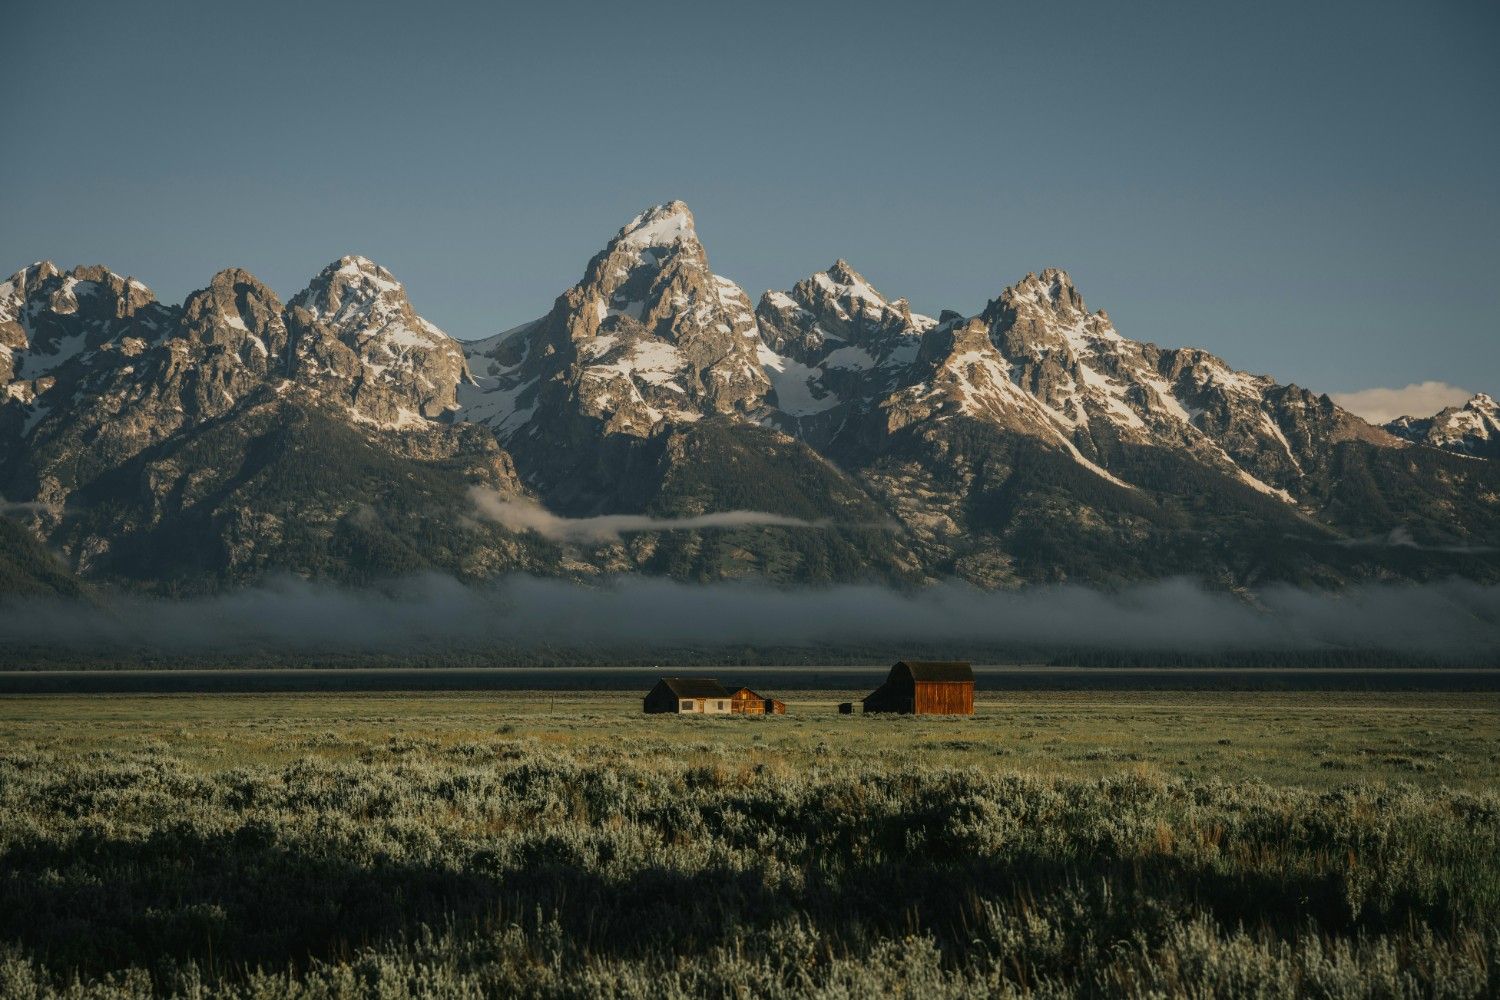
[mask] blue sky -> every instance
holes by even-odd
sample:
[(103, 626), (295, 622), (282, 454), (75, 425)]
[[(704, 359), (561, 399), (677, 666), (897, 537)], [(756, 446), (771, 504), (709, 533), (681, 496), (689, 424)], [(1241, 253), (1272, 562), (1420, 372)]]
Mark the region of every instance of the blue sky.
[(617, 227), (647, 205), (679, 197), (691, 204), (714, 267), (758, 295), (846, 257), (887, 295), (907, 295), (919, 311), (974, 310), (1026, 272), (1060, 265), (1128, 337), (1207, 348), (1244, 367), (1331, 393), (1428, 381), (1500, 392), (1500, 15), (1492, 2), (1225, 4), (468, 4), (25, 4), (8, 11), (0, 82), (9, 98), (7, 154), (0, 158), (0, 272), (40, 259), (109, 265), (176, 301), (224, 266), (246, 266), (288, 297), (330, 259), (357, 251), (393, 269), (422, 313), (457, 337), (479, 337), (543, 313)]

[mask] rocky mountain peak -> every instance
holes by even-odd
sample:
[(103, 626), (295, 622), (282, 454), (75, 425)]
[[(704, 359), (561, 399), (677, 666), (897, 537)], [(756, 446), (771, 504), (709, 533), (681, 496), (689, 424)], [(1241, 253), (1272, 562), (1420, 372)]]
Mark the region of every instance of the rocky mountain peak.
[(992, 339), (1007, 357), (1021, 364), (1068, 368), (1075, 366), (1080, 356), (1099, 352), (1116, 353), (1125, 343), (1102, 310), (1091, 314), (1067, 272), (1049, 267), (1038, 274), (1030, 273), (987, 305), (981, 316), (990, 326)]
[(624, 226), (589, 263), (581, 281), (563, 296), (576, 321), (569, 324), (572, 339), (596, 337), (611, 316), (625, 315), (653, 330), (682, 305), (689, 287), (713, 285), (706, 252), (697, 239), (693, 216), (684, 202), (674, 201), (647, 209)]
[(61, 272), (51, 260), (44, 260), (30, 264), (14, 273), (4, 282), (0, 284), (0, 322), (7, 314), (7, 308), (13, 313), (15, 303), (25, 300), (28, 294), (48, 280), (59, 276)]
[[(509, 570), (587, 574), (644, 570), (707, 578), (762, 574), (778, 579), (959, 576), (987, 586), (1069, 578), (1115, 580), (1204, 572), (1235, 586), (1286, 575), (1338, 581), (1406, 571), (1429, 578), (1500, 544), (1493, 462), (1500, 439), (1500, 407), (1484, 393), (1431, 418), (1401, 421), (1391, 432), (1465, 457), (1405, 446), (1311, 392), (1238, 370), (1208, 352), (1125, 339), (1102, 311), (1090, 312), (1068, 273), (1054, 267), (1024, 276), (975, 315), (916, 316), (904, 298), (889, 298), (843, 258), (753, 306), (737, 283), (713, 273), (687, 206), (675, 201), (643, 211), (614, 233), (542, 318), (463, 347), (416, 313), (400, 280), (371, 259), (350, 254), (326, 266), (286, 305), (249, 271), (225, 269), (178, 307), (161, 305), (143, 284), (96, 266), (63, 271), (39, 261), (0, 283), (0, 494), (49, 511), (101, 502), (87, 517), (36, 515), (31, 530), (88, 575), (202, 572), (319, 571), (348, 557), (353, 572), (408, 570), (426, 557), (477, 576)], [(476, 482), (515, 492), (522, 483), (554, 511), (569, 516), (766, 509), (837, 526), (791, 538), (769, 529), (734, 533), (641, 532), (593, 551), (534, 544), (509, 530), (473, 528), (466, 490)], [(1367, 540), (1399, 528), (1433, 549), (1430, 567), (1415, 547), (1388, 564)], [(836, 527), (876, 524), (888, 513), (902, 528), (889, 534)]]
[(905, 298), (889, 300), (842, 257), (825, 271), (820, 271), (797, 283), (789, 292), (770, 291), (763, 295), (757, 311), (765, 341), (773, 349), (806, 364), (818, 364), (831, 354), (841, 354), (838, 360), (865, 369), (885, 362), (897, 352), (903, 365), (915, 356), (918, 336), (937, 322), (912, 313)]
[(861, 304), (884, 306), (888, 301), (868, 281), (845, 260), (840, 258), (825, 271), (816, 272), (808, 279), (814, 287), (812, 291), (827, 296), (853, 300)]
[(325, 387), (346, 400), (356, 416), (366, 418), (384, 429), (410, 428), (457, 408), (456, 388), (468, 376), (463, 351), (457, 342), (415, 312), (400, 281), (389, 271), (365, 257), (349, 255), (329, 264), (288, 304), (289, 368), (296, 381)]
[(1029, 273), (1020, 281), (1002, 291), (1001, 295), (987, 307), (986, 314), (992, 317), (1005, 317), (1009, 323), (1052, 324), (1072, 325), (1088, 315), (1084, 301), (1067, 272), (1056, 268), (1047, 268), (1039, 274)]
[(848, 286), (867, 284), (866, 280), (844, 258), (839, 258), (824, 273), (837, 284)]
[[(54, 374), (79, 357), (121, 337), (132, 336), (146, 342), (157, 339), (171, 322), (173, 311), (157, 302), (149, 287), (131, 277), (123, 277), (102, 266), (78, 266), (64, 273), (48, 260), (21, 269), (0, 286), (0, 380), (22, 379), (32, 384), (9, 391), (13, 398), (31, 398), (55, 382)], [(50, 380), (46, 386), (35, 382), (42, 378)]]
[(783, 426), (792, 427), (807, 440), (822, 443), (827, 436), (839, 433), (851, 413), (864, 412), (901, 384), (918, 353), (923, 332), (936, 327), (936, 321), (912, 313), (905, 299), (889, 300), (843, 258), (803, 280), (788, 291), (768, 291), (762, 296), (755, 313), (764, 347), (762, 359), (776, 390), (775, 403)]
[(55, 263), (50, 260), (41, 260), (28, 265), (17, 272), (10, 280), (19, 284), (24, 284), (28, 281), (40, 281), (50, 277), (58, 276), (61, 272)]
[(635, 217), (621, 229), (613, 242), (635, 247), (668, 247), (681, 243), (697, 243), (694, 217), (686, 204), (678, 199), (649, 208)]
[(1500, 459), (1500, 406), (1490, 395), (1481, 392), (1476, 394), (1460, 406), (1448, 407), (1431, 417), (1421, 418), (1403, 416), (1385, 425), (1385, 431), (1405, 440), (1469, 456)]
[(1129, 486), (1086, 457), (1071, 439), (1066, 426), (1042, 401), (1012, 381), (1011, 366), (993, 342), (989, 325), (981, 316), (938, 324), (922, 335), (920, 352), (911, 368), (910, 383), (879, 402), (885, 433), (894, 433), (914, 424), (932, 425), (961, 416), (1039, 441), (1047, 448), (1061, 451), (1091, 472), (1118, 486)]
[(154, 294), (141, 282), (114, 273), (102, 265), (78, 266), (60, 273), (47, 261), (38, 270), (39, 283), (48, 289), (46, 308), (56, 315), (81, 313), (100, 318), (109, 315), (116, 319), (123, 319), (155, 300)]
[(238, 268), (229, 268), (215, 274), (207, 287), (191, 294), (183, 304), (183, 335), (204, 344), (218, 346), (237, 358), (242, 365), (259, 376), (286, 374), (288, 334), (283, 314), (283, 305), (272, 290), (249, 272)]
[(756, 356), (760, 338), (750, 301), (736, 283), (714, 274), (696, 234), (693, 216), (684, 203), (675, 201), (647, 209), (627, 223), (589, 263), (581, 280), (557, 298), (550, 314), (505, 336), (469, 346), (474, 385), (464, 390), (461, 418), (485, 422), (511, 439), (540, 409), (552, 426), (570, 426), (581, 436), (597, 434), (644, 438), (713, 414), (757, 412), (771, 385)]
[(309, 284), (307, 288), (292, 299), (289, 306), (308, 310), (318, 319), (343, 325), (362, 325), (379, 321), (396, 313), (410, 313), (411, 309), (404, 288), (392, 273), (367, 258), (351, 255), (342, 257), (326, 266)]

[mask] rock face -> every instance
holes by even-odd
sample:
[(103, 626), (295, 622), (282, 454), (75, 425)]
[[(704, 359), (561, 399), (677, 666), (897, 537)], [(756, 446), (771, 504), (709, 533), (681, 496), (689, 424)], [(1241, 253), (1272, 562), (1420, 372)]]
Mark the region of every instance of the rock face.
[[(1500, 465), (1494, 462), (1500, 415), (1488, 396), (1430, 418), (1375, 428), (1311, 391), (1240, 371), (1207, 352), (1128, 339), (1056, 268), (1025, 276), (972, 315), (922, 316), (878, 291), (845, 260), (756, 302), (712, 269), (687, 206), (673, 201), (639, 214), (606, 243), (544, 317), (486, 339), (461, 344), (419, 316), (393, 274), (361, 256), (336, 260), (286, 303), (246, 271), (224, 270), (178, 307), (159, 304), (144, 285), (97, 267), (62, 272), (47, 262), (25, 268), (0, 285), (0, 490), (10, 507), (0, 551), (32, 590), (118, 583), (169, 592), (209, 589), (276, 572), (361, 581), (432, 568), (477, 580), (512, 571), (573, 576), (642, 571), (690, 579), (920, 582), (955, 576), (991, 588), (1067, 579), (1107, 584), (1185, 574), (1233, 587), (1275, 581), (1332, 586), (1369, 578), (1500, 577)], [(483, 518), (476, 495), (524, 497), (565, 516), (639, 512), (666, 519), (739, 509), (781, 515), (779, 525), (636, 532), (617, 539), (557, 542)]]
[(468, 346), (476, 384), (462, 393), (467, 415), (511, 438), (523, 431), (541, 433), (542, 422), (589, 427), (588, 434), (644, 439), (715, 414), (755, 415), (771, 386), (758, 360), (759, 334), (747, 296), (733, 282), (713, 274), (686, 205), (676, 201), (650, 209), (628, 223), (588, 265), (581, 281), (559, 297), (549, 315), (507, 334)]
[(146, 286), (98, 267), (79, 267), (65, 273), (45, 262), (24, 269), (0, 287), (0, 315), (4, 317), (12, 379), (5, 388), (7, 404), (0, 425), (8, 430), (0, 455), (21, 479), (0, 491), (38, 504), (60, 506), (78, 484), (172, 434), (191, 418), (187, 410), (204, 398), (201, 378), (183, 379), (184, 359), (193, 346), (171, 337), (182, 312), (158, 304)]
[(922, 334), (937, 324), (933, 319), (912, 313), (905, 299), (887, 300), (843, 259), (824, 272), (818, 272), (786, 292), (765, 292), (755, 310), (764, 343), (760, 357), (774, 385), (774, 400), (780, 423), (787, 429), (825, 446), (850, 417), (899, 385), (919, 351)]
[(1303, 491), (1304, 463), (1323, 459), (1330, 444), (1355, 438), (1389, 446), (1397, 442), (1330, 403), (1294, 386), (1279, 386), (1269, 377), (1238, 372), (1213, 355), (1194, 349), (1165, 349), (1121, 337), (1103, 311), (1089, 312), (1066, 272), (1050, 269), (1008, 288), (981, 313), (993, 341), (1009, 361), (1015, 383), (1043, 403), (1084, 455), (1097, 462), (1117, 444), (1142, 445), (1175, 450), (1264, 494), (1294, 503)]
[[(31, 266), (0, 286), (0, 328), (8, 377), (0, 410), (0, 496), (24, 504), (22, 521), (36, 539), (51, 544), (77, 574), (155, 586), (202, 588), (274, 571), (349, 577), (433, 567), (462, 571), (465, 559), (505, 567), (522, 558), (520, 547), (469, 537), (453, 529), (468, 514), (470, 485), (513, 494), (521, 489), (512, 461), (490, 433), (433, 419), (449, 413), (466, 370), (459, 344), (416, 315), (389, 273), (358, 257), (331, 264), (288, 308), (254, 276), (235, 268), (221, 272), (178, 307), (162, 306), (144, 285), (96, 267), (60, 272), (48, 262)], [(421, 551), (398, 537), (438, 523), (457, 543), (444, 552)], [(407, 510), (392, 539), (370, 501), (385, 496), (385, 511)]]
[(400, 283), (387, 270), (363, 257), (345, 256), (327, 267), (287, 305), (291, 350), (287, 370), (293, 378), (346, 402), (357, 416), (385, 429), (413, 428), (458, 408), (456, 393), (467, 372), (463, 352), (458, 343), (414, 312)]
[(1500, 459), (1500, 404), (1487, 394), (1479, 393), (1460, 407), (1450, 407), (1429, 418), (1401, 417), (1385, 426), (1386, 430), (1396, 436), (1412, 442), (1460, 454), (1489, 459)]

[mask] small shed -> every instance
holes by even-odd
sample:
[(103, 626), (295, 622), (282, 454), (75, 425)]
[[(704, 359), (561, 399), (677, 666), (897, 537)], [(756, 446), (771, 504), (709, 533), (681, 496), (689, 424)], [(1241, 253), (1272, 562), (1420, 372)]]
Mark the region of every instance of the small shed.
[(973, 715), (975, 679), (971, 665), (965, 661), (903, 661), (894, 664), (884, 684), (863, 700), (863, 712), (889, 712), (910, 714)]
[(786, 708), (785, 703), (777, 699), (765, 697), (746, 687), (742, 687), (732, 695), (731, 706), (732, 713), (752, 715), (785, 714)]
[(710, 678), (690, 678), (664, 677), (649, 691), (643, 700), (644, 713), (710, 714), (731, 714), (732, 696), (717, 680)]

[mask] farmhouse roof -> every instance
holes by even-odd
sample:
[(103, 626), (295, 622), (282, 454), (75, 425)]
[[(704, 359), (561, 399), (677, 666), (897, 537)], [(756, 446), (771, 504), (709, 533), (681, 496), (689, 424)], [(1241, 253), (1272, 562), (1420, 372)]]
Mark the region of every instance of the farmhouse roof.
[(897, 667), (906, 666), (915, 681), (934, 682), (974, 682), (974, 675), (970, 663), (966, 661), (922, 661), (904, 660), (898, 662)]
[(678, 698), (730, 698), (729, 692), (714, 678), (693, 678), (665, 677), (661, 680)]

